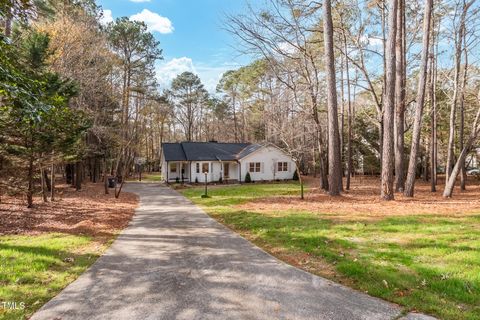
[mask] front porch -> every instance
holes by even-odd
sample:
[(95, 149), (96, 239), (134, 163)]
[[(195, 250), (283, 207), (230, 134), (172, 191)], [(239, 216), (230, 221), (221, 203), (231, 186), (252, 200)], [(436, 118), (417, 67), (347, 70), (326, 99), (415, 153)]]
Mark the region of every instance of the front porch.
[(207, 178), (207, 183), (218, 182), (230, 182), (237, 181), (239, 176), (238, 172), (239, 166), (237, 162), (233, 161), (196, 161), (192, 163), (192, 175), (191, 182), (204, 183)]
[(178, 182), (184, 183), (185, 182), (190, 182), (190, 169), (189, 162), (173, 161), (171, 162), (167, 162), (167, 167), (165, 180), (167, 183)]
[(208, 183), (220, 182), (227, 183), (235, 183), (240, 181), (240, 166), (238, 162), (234, 161), (170, 161), (166, 163), (166, 169), (164, 175), (166, 183), (205, 183), (205, 176)]

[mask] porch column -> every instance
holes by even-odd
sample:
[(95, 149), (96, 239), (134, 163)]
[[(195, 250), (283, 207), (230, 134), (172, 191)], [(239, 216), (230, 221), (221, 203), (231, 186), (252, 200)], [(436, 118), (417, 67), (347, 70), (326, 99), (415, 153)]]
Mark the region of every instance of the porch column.
[(242, 181), (241, 168), (241, 162), (237, 161), (238, 165), (238, 169), (239, 179), (238, 178), (240, 185)]

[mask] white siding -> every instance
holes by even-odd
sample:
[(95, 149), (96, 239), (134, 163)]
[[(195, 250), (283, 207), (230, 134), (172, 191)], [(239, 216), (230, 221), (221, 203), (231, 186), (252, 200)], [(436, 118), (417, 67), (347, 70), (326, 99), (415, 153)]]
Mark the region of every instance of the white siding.
[[(246, 173), (249, 172), (249, 163), (261, 162), (261, 168), (260, 172), (250, 172), (251, 179), (254, 181), (260, 181), (264, 180), (268, 181), (273, 180), (292, 180), (295, 169), (295, 164), (291, 157), (278, 148), (271, 146), (267, 146), (254, 152), (240, 160), (241, 166), (241, 180), (244, 181)], [(288, 170), (285, 172), (277, 172), (277, 162), (288, 162)]]
[[(249, 163), (254, 162), (261, 162), (261, 172), (251, 172), (250, 175), (253, 181), (289, 180), (292, 179), (295, 169), (295, 164), (291, 157), (279, 149), (273, 146), (268, 146), (260, 149), (247, 156), (239, 161), (241, 163), (233, 162), (229, 162), (229, 179), (234, 180), (244, 181), (246, 173), (249, 171)], [(185, 170), (184, 176), (187, 181), (191, 178), (193, 184), (196, 180), (200, 183), (205, 182), (205, 176), (202, 172), (202, 167), (203, 163), (209, 163), (209, 172), (207, 176), (208, 182), (217, 182), (223, 173), (223, 164), (226, 162), (212, 161), (202, 161), (198, 162), (200, 166), (200, 174), (196, 170), (196, 160), (190, 163), (186, 162), (183, 163)], [(162, 153), (162, 175), (165, 180), (167, 177), (167, 170), (169, 170), (168, 177), (170, 182), (175, 181), (176, 177), (181, 177), (180, 162), (177, 162), (177, 173), (171, 173), (169, 168), (171, 163), (167, 166)], [(285, 172), (278, 172), (278, 162), (288, 162), (288, 170)]]
[[(212, 178), (212, 163), (209, 161), (203, 161), (195, 162), (197, 161), (193, 161), (191, 162), (192, 182), (198, 181), (199, 183), (204, 182), (205, 182), (205, 175), (202, 170), (203, 163), (204, 164), (208, 164), (209, 168), (209, 171), (207, 175), (207, 181), (209, 182), (213, 181)], [(199, 173), (197, 173), (197, 162), (199, 165)]]
[[(201, 161), (197, 162), (193, 161), (191, 164), (192, 176), (192, 182), (198, 181), (200, 183), (205, 182), (205, 175), (202, 171), (202, 166), (205, 162), (209, 164), (209, 172), (207, 176), (208, 182), (218, 182), (220, 178), (223, 174), (223, 165), (227, 162), (222, 162), (214, 161), (216, 162), (205, 161)], [(238, 164), (235, 162), (228, 162), (230, 167), (229, 170), (229, 179), (233, 180), (238, 179)], [(197, 172), (196, 167), (198, 162), (200, 169), (198, 174)]]

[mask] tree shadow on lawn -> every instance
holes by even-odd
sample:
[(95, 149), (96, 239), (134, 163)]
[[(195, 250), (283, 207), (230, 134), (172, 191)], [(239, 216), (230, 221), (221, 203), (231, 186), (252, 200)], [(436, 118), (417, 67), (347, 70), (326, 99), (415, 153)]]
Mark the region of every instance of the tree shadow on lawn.
[(88, 245), (88, 242), (75, 245), (70, 244), (62, 248), (48, 247), (42, 243), (35, 245), (21, 245), (9, 243), (14, 242), (16, 238), (8, 238), (0, 243), (0, 252), (2, 252), (2, 267), (0, 271), (0, 301), (12, 301), (25, 304), (25, 310), (4, 310), (0, 314), (1, 319), (19, 319), (29, 315), (49, 300), (67, 284), (73, 280), (95, 261), (99, 254), (93, 251), (86, 253), (79, 252), (77, 245)]
[[(308, 260), (320, 259), (333, 266), (338, 274), (333, 277), (331, 273), (307, 268), (307, 270), (350, 285), (358, 289), (394, 302), (429, 313), (451, 315), (455, 317), (456, 312), (451, 311), (457, 309), (467, 313), (464, 319), (480, 317), (480, 278), (476, 277), (473, 270), (469, 270), (460, 261), (442, 260), (442, 253), (460, 253), (470, 257), (464, 261), (480, 261), (480, 252), (470, 245), (459, 245), (454, 242), (443, 241), (441, 237), (454, 235), (462, 229), (461, 225), (450, 233), (437, 235), (437, 240), (423, 237), (430, 236), (430, 232), (417, 234), (417, 239), (411, 239), (403, 243), (392, 243), (388, 234), (406, 232), (413, 233), (426, 225), (421, 217), (392, 217), (376, 222), (369, 222), (365, 224), (367, 231), (363, 230), (359, 232), (359, 237), (372, 236), (370, 243), (358, 243), (345, 236), (349, 233), (354, 237), (356, 231), (350, 226), (356, 222), (343, 223), (321, 218), (313, 214), (303, 213), (284, 213), (264, 214), (240, 210), (217, 215), (222, 221), (245, 235), (274, 254), (277, 246), (286, 249), (291, 256), (301, 253), (308, 253), (307, 261), (297, 261), (294, 265), (304, 268), (309, 265)], [(439, 232), (442, 227), (449, 228), (455, 223), (444, 219), (434, 219), (432, 229)], [(435, 260), (431, 261), (421, 253), (430, 250), (435, 250)], [(478, 269), (479, 264), (475, 263), (472, 267)]]
[[(316, 279), (307, 273), (300, 272), (276, 261), (262, 251), (253, 248), (244, 240), (209, 219), (194, 215), (178, 218), (178, 212), (162, 212), (162, 223), (153, 223), (149, 216), (155, 212), (142, 213), (134, 225), (146, 233), (128, 232), (121, 235), (108, 253), (100, 258), (81, 278), (44, 307), (53, 315), (68, 312), (78, 318), (94, 318), (112, 317), (112, 311), (116, 314), (142, 314), (148, 317), (175, 319), (192, 318), (221, 319), (225, 317), (241, 319), (256, 318), (311, 319), (313, 310), (319, 312), (316, 316), (329, 315), (329, 319), (363, 319), (364, 315), (396, 317), (401, 312), (393, 306), (323, 280)], [(157, 228), (161, 233), (148, 233)], [(131, 254), (131, 249), (142, 254)], [(184, 228), (185, 224), (196, 227)], [(137, 299), (141, 294), (141, 304)]]

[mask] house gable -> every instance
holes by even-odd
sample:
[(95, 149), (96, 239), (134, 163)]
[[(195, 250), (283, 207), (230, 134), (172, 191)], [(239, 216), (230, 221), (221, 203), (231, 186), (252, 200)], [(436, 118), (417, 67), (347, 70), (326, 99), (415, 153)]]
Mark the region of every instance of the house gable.
[(272, 144), (268, 144), (263, 146), (239, 160), (241, 167), (241, 177), (243, 182), (248, 171), (253, 181), (283, 180), (289, 180), (293, 178), (293, 173), (296, 169), (296, 165), (291, 156), (284, 151)]

